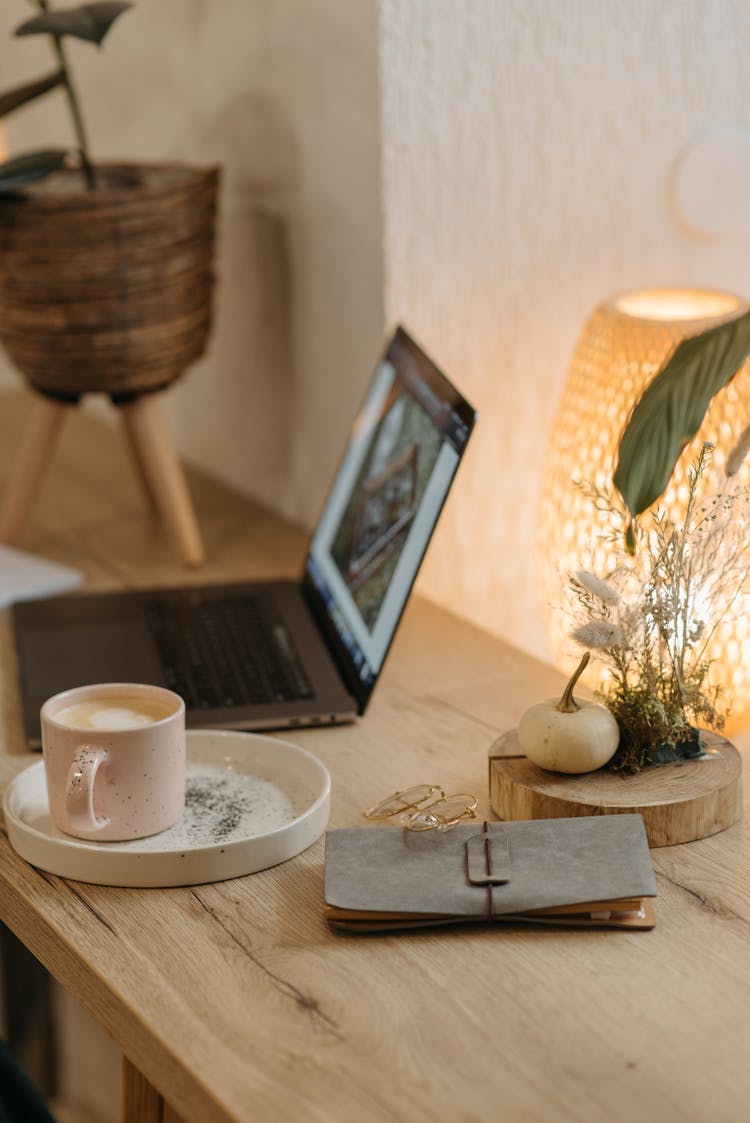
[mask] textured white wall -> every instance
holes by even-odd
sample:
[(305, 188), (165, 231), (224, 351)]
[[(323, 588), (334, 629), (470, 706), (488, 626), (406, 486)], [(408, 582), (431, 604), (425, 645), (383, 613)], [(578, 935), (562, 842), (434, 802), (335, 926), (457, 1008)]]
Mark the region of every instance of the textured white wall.
[[(273, 0), (141, 0), (117, 22), (100, 53), (89, 44), (71, 43), (69, 49), (82, 99), (96, 158), (172, 159), (220, 163), (225, 171), (218, 259), (219, 284), (214, 331), (208, 355), (164, 399), (176, 443), (188, 458), (305, 523), (314, 520), (351, 417), (359, 401), (383, 336), (378, 131), (376, 0)], [(52, 69), (47, 40), (12, 39), (9, 32), (33, 11), (27, 0), (5, 0), (0, 7), (0, 89)], [(7, 118), (8, 146), (13, 154), (36, 145), (65, 144), (72, 138), (62, 94), (57, 92)], [(2, 386), (18, 381), (6, 366), (0, 375)]]
[[(683, 146), (704, 129), (723, 122), (750, 124), (750, 7), (742, 0), (469, 0), (382, 0), (380, 28), (387, 318), (403, 318), (480, 410), (479, 423), (422, 579), (421, 590), (534, 652), (546, 651), (536, 596), (534, 528), (541, 464), (575, 339), (593, 307), (614, 291), (654, 284), (701, 284), (750, 293), (747, 228), (712, 241), (690, 233), (677, 219), (670, 202), (671, 167)], [(715, 184), (716, 206), (721, 209), (722, 186)]]

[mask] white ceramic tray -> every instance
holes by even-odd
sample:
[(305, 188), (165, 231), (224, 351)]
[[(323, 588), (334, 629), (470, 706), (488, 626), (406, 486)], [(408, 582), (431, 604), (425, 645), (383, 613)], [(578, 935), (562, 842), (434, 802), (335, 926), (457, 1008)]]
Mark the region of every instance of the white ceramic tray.
[(329, 817), (330, 779), (327, 769), (313, 754), (291, 743), (267, 736), (239, 732), (194, 730), (187, 733), (188, 770), (185, 814), (177, 825), (149, 838), (123, 842), (90, 842), (71, 837), (56, 829), (50, 818), (42, 760), (22, 771), (8, 786), (2, 806), (10, 843), (26, 861), (48, 872), (88, 883), (137, 887), (167, 887), (219, 881), (256, 872), (289, 859), (307, 848), (323, 833)]

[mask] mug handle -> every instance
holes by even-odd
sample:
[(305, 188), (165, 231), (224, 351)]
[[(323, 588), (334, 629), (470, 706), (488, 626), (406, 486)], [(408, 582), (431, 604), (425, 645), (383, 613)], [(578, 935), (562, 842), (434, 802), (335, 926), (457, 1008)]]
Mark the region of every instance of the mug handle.
[(85, 745), (78, 748), (69, 769), (66, 787), (66, 814), (70, 827), (76, 831), (80, 830), (94, 832), (102, 829), (110, 823), (110, 817), (97, 817), (94, 811), (93, 800), (95, 780), (99, 767), (108, 757), (107, 749), (94, 746)]

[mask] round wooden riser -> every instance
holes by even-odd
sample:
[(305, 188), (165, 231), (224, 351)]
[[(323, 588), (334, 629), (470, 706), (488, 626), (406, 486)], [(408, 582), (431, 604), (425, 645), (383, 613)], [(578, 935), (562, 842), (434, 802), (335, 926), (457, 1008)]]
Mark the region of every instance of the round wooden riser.
[(515, 730), (500, 737), (490, 749), (490, 800), (493, 811), (503, 820), (518, 820), (636, 812), (642, 814), (650, 847), (656, 847), (692, 841), (720, 832), (738, 821), (742, 814), (742, 760), (736, 748), (724, 738), (713, 732), (702, 732), (702, 740), (708, 756), (699, 760), (649, 767), (634, 776), (604, 770), (572, 776), (545, 771), (522, 755)]

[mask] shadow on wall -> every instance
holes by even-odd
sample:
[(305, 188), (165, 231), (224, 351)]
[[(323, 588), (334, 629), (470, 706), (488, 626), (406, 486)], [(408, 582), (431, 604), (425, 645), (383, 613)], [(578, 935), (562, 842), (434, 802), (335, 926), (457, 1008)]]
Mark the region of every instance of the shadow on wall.
[(231, 195), (251, 201), (261, 210), (281, 216), (288, 215), (298, 196), (300, 181), (300, 158), (298, 144), (290, 118), (278, 100), (262, 90), (246, 92), (224, 103), (219, 114), (205, 124), (199, 146), (205, 158), (225, 164), (227, 188)]
[(246, 94), (225, 105), (219, 115), (206, 124), (201, 147), (203, 159), (223, 165), (223, 183), (216, 257), (218, 280), (215, 302), (213, 335), (207, 357), (187, 378), (170, 402), (170, 416), (183, 454), (225, 481), (270, 505), (279, 505), (285, 496), (291, 460), (293, 397), (293, 335), (289, 218), (295, 202), (299, 175), (296, 141), (290, 123), (279, 104), (266, 94)]

